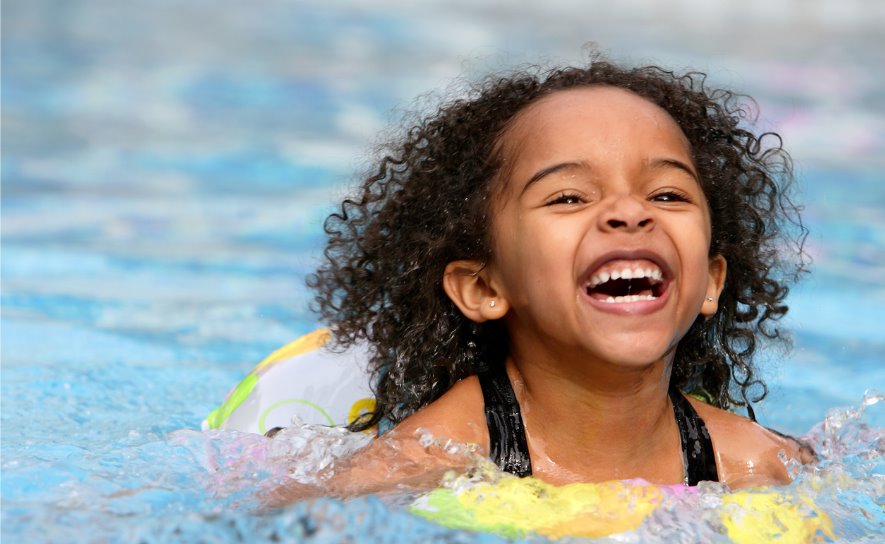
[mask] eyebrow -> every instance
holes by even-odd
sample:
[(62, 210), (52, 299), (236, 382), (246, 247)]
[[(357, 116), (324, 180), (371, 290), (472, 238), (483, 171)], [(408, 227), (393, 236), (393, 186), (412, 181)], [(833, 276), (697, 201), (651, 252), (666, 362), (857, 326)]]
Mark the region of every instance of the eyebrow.
[[(588, 164), (582, 162), (568, 162), (558, 163), (544, 168), (535, 173), (524, 185), (521, 192), (524, 193), (532, 185), (545, 177), (560, 171), (577, 167), (584, 167)], [(700, 182), (697, 174), (691, 166), (683, 162), (676, 159), (664, 158), (658, 158), (648, 162), (649, 168), (675, 168), (683, 171), (692, 177), (696, 182)]]
[(693, 167), (679, 160), (666, 158), (660, 158), (649, 161), (649, 166), (652, 168), (659, 168), (663, 167), (676, 168), (685, 172), (691, 176), (696, 182), (700, 183), (699, 178)]
[(547, 176), (563, 170), (576, 167), (585, 166), (585, 163), (581, 162), (565, 162), (552, 165), (544, 168), (535, 173), (523, 186), (522, 193), (524, 193), (531, 185)]

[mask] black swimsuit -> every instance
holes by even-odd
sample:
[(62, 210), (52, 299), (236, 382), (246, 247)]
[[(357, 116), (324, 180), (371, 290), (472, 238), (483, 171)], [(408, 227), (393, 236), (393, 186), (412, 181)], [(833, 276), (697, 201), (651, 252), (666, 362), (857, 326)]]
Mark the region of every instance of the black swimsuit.
[[(489, 431), (490, 457), (502, 470), (521, 477), (530, 476), (532, 472), (524, 425), (515, 393), (503, 365), (478, 374), (484, 398), (486, 419)], [(712, 444), (705, 424), (685, 397), (672, 386), (668, 392), (674, 408), (674, 414), (679, 431), (683, 455), (684, 483), (692, 487), (701, 481), (719, 481)]]

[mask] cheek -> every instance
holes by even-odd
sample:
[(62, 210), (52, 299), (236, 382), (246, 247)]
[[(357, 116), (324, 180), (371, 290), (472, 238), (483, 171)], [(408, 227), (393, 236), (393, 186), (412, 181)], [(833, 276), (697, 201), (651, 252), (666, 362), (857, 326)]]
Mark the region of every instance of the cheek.
[(559, 245), (556, 240), (545, 235), (539, 230), (517, 216), (511, 221), (499, 223), (498, 237), (495, 246), (495, 254), (493, 258), (494, 272), (500, 283), (498, 287), (502, 295), (507, 297), (511, 305), (517, 307), (529, 304), (534, 294), (552, 288), (547, 280), (556, 268), (555, 263), (554, 249)]
[(709, 273), (710, 259), (710, 229), (708, 221), (700, 220), (691, 225), (687, 226), (689, 235), (686, 237), (688, 266), (695, 272), (697, 289), (706, 291), (706, 284)]
[(553, 298), (556, 293), (572, 288), (573, 284), (571, 280), (574, 261), (574, 251), (575, 246), (574, 233), (563, 225), (553, 228), (548, 224), (536, 224), (526, 221), (513, 230), (511, 235), (513, 240), (512, 251), (513, 260), (507, 264), (511, 267), (507, 271), (513, 280), (512, 284), (520, 291), (514, 293), (514, 303), (528, 304), (532, 301), (536, 304), (542, 305)]
[(675, 227), (675, 231), (683, 238), (682, 242), (693, 249), (703, 249), (708, 256), (712, 234), (711, 222), (707, 210), (696, 211), (677, 218), (679, 224), (671, 224), (670, 227)]

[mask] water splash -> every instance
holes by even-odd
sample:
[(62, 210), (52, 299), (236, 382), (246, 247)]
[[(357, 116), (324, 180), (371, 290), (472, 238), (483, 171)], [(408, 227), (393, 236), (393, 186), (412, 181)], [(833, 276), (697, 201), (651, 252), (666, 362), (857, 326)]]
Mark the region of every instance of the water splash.
[[(69, 451), (63, 461), (36, 461), (32, 471), (4, 460), (3, 527), (15, 527), (15, 533), (4, 533), (15, 541), (52, 542), (69, 538), (71, 526), (91, 527), (86, 541), (175, 541), (268, 542), (309, 539), (313, 542), (369, 539), (402, 542), (425, 540), (504, 542), (502, 534), (469, 531), (466, 526), (445, 527), (409, 512), (427, 489), (399, 488), (390, 493), (345, 499), (314, 496), (276, 509), (261, 509), (261, 495), (285, 480), (296, 481), (323, 490), (332, 475), (346, 466), (351, 454), (369, 444), (369, 436), (321, 426), (295, 425), (272, 438), (229, 431), (177, 431), (165, 437), (134, 432), (123, 440), (92, 450)], [(789, 467), (797, 476), (789, 486), (759, 488), (731, 494), (723, 484), (703, 483), (696, 488), (658, 488), (659, 503), (638, 527), (592, 540), (602, 542), (730, 542), (728, 522), (740, 527), (757, 510), (780, 509), (798, 514), (787, 519), (802, 522), (821, 514), (830, 521), (835, 542), (877, 542), (885, 535), (885, 477), (882, 460), (885, 430), (867, 425), (872, 412), (885, 406), (881, 392), (867, 394), (859, 406), (833, 410), (804, 437), (819, 454), (819, 464)], [(450, 455), (461, 461), (459, 468), (436, 476), (434, 485), (456, 496), (484, 486), (504, 488), (515, 478), (501, 473), (472, 446), (437, 439), (425, 434), (415, 437), (416, 443), (434, 455)], [(557, 491), (542, 488), (534, 515), (556, 506)], [(631, 496), (629, 486), (643, 487), (643, 482), (625, 482), (613, 491)], [(522, 532), (518, 538), (544, 542), (545, 537)], [(560, 542), (587, 541), (578, 537), (564, 536)], [(796, 537), (787, 532), (781, 541)], [(410, 469), (425, 470), (420, 463)]]

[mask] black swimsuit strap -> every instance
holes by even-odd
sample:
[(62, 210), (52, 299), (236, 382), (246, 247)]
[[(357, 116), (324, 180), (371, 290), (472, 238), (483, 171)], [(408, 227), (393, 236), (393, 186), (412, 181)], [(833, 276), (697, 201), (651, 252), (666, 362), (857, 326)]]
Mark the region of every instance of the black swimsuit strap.
[(478, 374), (484, 398), (486, 422), (488, 427), (490, 447), (490, 458), (502, 470), (520, 477), (526, 477), (532, 474), (530, 458), (520, 408), (511, 384), (503, 365)]
[(701, 481), (718, 481), (718, 475), (712, 443), (707, 429), (703, 421), (690, 403), (678, 389), (671, 387), (669, 391), (669, 395), (674, 408), (674, 414), (679, 431), (685, 470), (685, 485), (695, 486)]
[[(510, 381), (502, 364), (478, 375), (484, 399), (486, 420), (489, 432), (490, 458), (504, 471), (522, 477), (532, 475), (530, 457), (520, 408)], [(685, 470), (685, 484), (693, 486), (702, 481), (718, 481), (714, 452), (705, 424), (685, 397), (676, 388), (670, 388), (669, 395), (674, 407), (674, 415), (679, 431)]]

